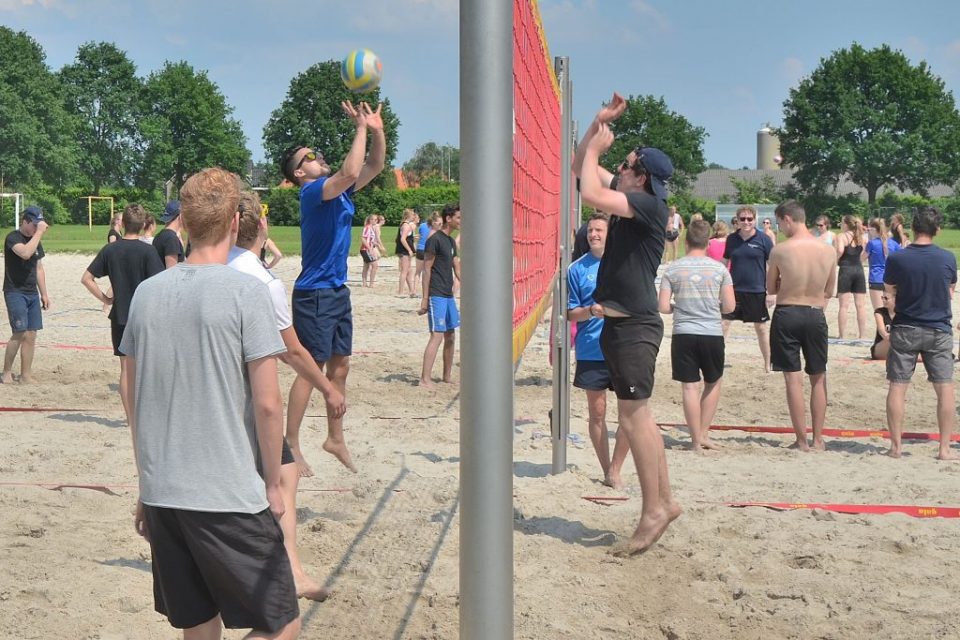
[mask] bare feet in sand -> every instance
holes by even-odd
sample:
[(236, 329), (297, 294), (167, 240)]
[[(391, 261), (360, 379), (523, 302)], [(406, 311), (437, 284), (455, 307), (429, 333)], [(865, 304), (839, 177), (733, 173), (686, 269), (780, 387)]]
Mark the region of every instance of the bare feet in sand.
[(312, 469), (305, 459), (299, 447), (300, 446), (291, 446), (291, 451), (298, 469), (299, 477), (313, 477), (314, 473)]
[(330, 596), (329, 591), (324, 588), (309, 577), (305, 575), (295, 576), (295, 580), (296, 592), (298, 597), (318, 602), (323, 602)]
[(948, 448), (941, 448), (938, 454), (937, 459), (943, 461), (953, 461), (960, 460), (960, 455)]
[(336, 441), (328, 437), (322, 445), (323, 450), (333, 455), (344, 466), (353, 473), (357, 473), (357, 470), (352, 461), (351, 455), (344, 441)]
[(793, 450), (797, 450), (803, 452), (809, 452), (810, 448), (808, 443), (805, 439), (803, 440), (798, 440), (786, 448)]
[(691, 450), (698, 453), (701, 453), (706, 450), (718, 450), (724, 448), (720, 444), (708, 439), (707, 439), (697, 443), (695, 442), (691, 444)]
[(899, 448), (895, 448), (891, 447), (885, 454), (889, 457), (897, 459), (901, 458), (901, 452)]
[(0, 383), (5, 384), (12, 384), (14, 382), (12, 373), (8, 373), (0, 375)]
[(37, 383), (37, 379), (32, 375), (21, 375), (19, 381), (22, 384), (33, 384)]
[(676, 502), (671, 502), (659, 513), (649, 518), (642, 517), (638, 526), (631, 538), (623, 544), (611, 549), (611, 554), (618, 557), (628, 557), (646, 552), (650, 548), (659, 540), (670, 524), (682, 514), (682, 508)]
[(821, 439), (814, 439), (813, 442), (812, 448), (818, 451), (826, 451), (826, 447), (824, 441)]
[(430, 380), (424, 380), (422, 377), (418, 382), (418, 386), (428, 388), (432, 388), (434, 383)]
[(615, 474), (608, 472), (605, 476), (603, 484), (616, 490), (622, 490), (625, 485), (620, 474), (615, 472)]

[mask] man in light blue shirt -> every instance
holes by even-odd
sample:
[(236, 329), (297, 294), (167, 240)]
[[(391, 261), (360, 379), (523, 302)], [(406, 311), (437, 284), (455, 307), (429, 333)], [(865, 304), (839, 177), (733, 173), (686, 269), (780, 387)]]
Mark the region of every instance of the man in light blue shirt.
[(629, 449), (629, 444), (621, 431), (617, 430), (615, 446), (612, 460), (609, 451), (606, 419), (606, 390), (612, 388), (610, 377), (600, 346), (600, 335), (604, 321), (602, 315), (596, 317), (591, 311), (599, 266), (605, 247), (609, 218), (604, 214), (595, 212), (589, 219), (587, 225), (587, 240), (590, 251), (571, 264), (567, 274), (569, 295), (567, 318), (578, 323), (575, 342), (576, 356), (576, 368), (574, 386), (585, 390), (588, 404), (588, 431), (604, 475), (604, 484), (619, 489), (624, 487), (620, 472)]

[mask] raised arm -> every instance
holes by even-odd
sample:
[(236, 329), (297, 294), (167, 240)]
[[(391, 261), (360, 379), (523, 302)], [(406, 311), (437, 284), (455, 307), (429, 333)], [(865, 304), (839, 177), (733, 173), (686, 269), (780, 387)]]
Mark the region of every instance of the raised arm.
[(610, 214), (631, 219), (634, 215), (624, 193), (610, 189), (602, 183), (598, 169), (600, 155), (608, 150), (615, 137), (607, 124), (600, 124), (596, 133), (585, 146), (581, 177), (581, 195), (585, 203)]
[[(601, 125), (610, 123), (620, 117), (626, 109), (626, 101), (619, 94), (614, 93), (611, 101), (602, 107), (588, 127), (576, 149), (572, 164), (572, 169), (575, 175), (582, 178), (582, 171), (585, 151), (589, 142), (597, 133)], [(602, 185), (608, 188), (614, 175), (598, 165), (597, 172)]]
[(364, 158), (366, 153), (367, 133), (366, 117), (362, 103), (358, 110), (350, 101), (345, 101), (341, 103), (342, 110), (353, 120), (356, 129), (353, 141), (340, 169), (325, 181), (323, 187), (323, 200), (330, 200), (337, 197), (357, 182), (364, 164)]
[(355, 190), (362, 189), (381, 173), (385, 165), (386, 145), (384, 127), (381, 114), (382, 104), (378, 104), (377, 110), (373, 112), (367, 103), (361, 103), (360, 107), (364, 112), (366, 125), (372, 139), (371, 149), (356, 181)]

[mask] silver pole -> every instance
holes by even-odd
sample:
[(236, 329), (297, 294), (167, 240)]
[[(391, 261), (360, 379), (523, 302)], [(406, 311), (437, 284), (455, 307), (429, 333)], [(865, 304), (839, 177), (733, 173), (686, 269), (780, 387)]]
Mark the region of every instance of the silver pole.
[(513, 558), (512, 449), (513, 441), (512, 298), (513, 263), (512, 240), (512, 167), (513, 69), (512, 40), (513, 4), (512, 0), (460, 0), (460, 122), (464, 266), (463, 279), (461, 354), (461, 440), (460, 589), (460, 639), (465, 640), (506, 640), (513, 637)]
[(560, 88), (561, 120), (561, 145), (560, 168), (561, 181), (559, 205), (560, 230), (559, 239), (559, 275), (557, 284), (554, 289), (554, 334), (553, 409), (551, 415), (552, 455), (552, 475), (566, 471), (566, 443), (569, 430), (570, 387), (569, 382), (570, 360), (570, 335), (569, 324), (566, 319), (566, 309), (568, 298), (567, 272), (570, 264), (572, 235), (571, 226), (571, 214), (572, 206), (571, 193), (572, 99), (568, 57), (555, 57), (555, 68)]

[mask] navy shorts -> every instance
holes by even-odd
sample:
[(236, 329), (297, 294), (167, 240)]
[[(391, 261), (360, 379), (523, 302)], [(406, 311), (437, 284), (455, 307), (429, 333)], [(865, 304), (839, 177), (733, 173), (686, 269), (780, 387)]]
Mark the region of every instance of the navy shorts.
[(337, 288), (306, 290), (294, 289), (292, 297), (292, 314), (293, 324), (299, 340), (310, 353), (316, 362), (325, 363), (334, 355), (349, 356), (352, 352), (352, 310), (349, 287), (341, 286)]
[(42, 329), (41, 299), (38, 292), (29, 293), (20, 291), (3, 292), (12, 333), (21, 333), (25, 331), (34, 331)]
[(126, 324), (120, 324), (111, 318), (111, 332), (112, 344), (115, 356), (121, 357), (127, 355), (120, 351), (119, 347), (121, 343), (125, 329)]
[(422, 261), (425, 259), (425, 253), (424, 249), (416, 249), (415, 254), (416, 259)]
[(255, 514), (201, 512), (144, 505), (144, 514), (150, 537), (154, 589), (155, 611), (166, 616), (173, 627), (181, 629), (197, 626), (220, 614), (226, 628), (249, 628), (259, 631), (276, 632), (299, 616), (296, 591), (280, 525), (268, 509)]
[(450, 298), (438, 296), (429, 296), (428, 303), (428, 323), (429, 331), (441, 333), (452, 331), (460, 326), (460, 315), (454, 298)]
[(606, 390), (613, 390), (613, 386), (607, 366), (604, 361), (585, 361), (577, 360), (573, 386), (580, 389), (597, 391)]

